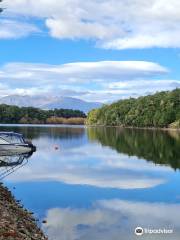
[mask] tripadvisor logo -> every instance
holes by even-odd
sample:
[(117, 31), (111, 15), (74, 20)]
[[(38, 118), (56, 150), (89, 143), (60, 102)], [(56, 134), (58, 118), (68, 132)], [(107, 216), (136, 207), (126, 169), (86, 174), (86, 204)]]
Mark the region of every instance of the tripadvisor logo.
[(135, 230), (135, 234), (138, 236), (139, 236), (143, 235), (144, 231), (143, 228), (139, 227), (138, 226)]
[(164, 228), (160, 229), (154, 229), (144, 228), (144, 229), (141, 227), (136, 227), (135, 230), (135, 234), (138, 236), (142, 236), (144, 234), (171, 234), (173, 233), (173, 229), (168, 229)]

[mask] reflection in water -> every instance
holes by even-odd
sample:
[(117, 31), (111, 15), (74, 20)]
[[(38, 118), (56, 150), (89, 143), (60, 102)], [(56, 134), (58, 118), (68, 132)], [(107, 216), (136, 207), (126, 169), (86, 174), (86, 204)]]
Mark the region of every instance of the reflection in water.
[[(88, 185), (103, 188), (129, 189), (148, 188), (156, 186), (167, 181), (168, 175), (168, 170), (162, 168), (158, 173), (151, 164), (148, 164), (144, 161), (140, 161), (137, 159), (131, 159), (125, 155), (121, 155), (107, 148), (103, 148), (99, 145), (84, 145), (70, 148), (62, 148), (56, 152), (52, 146), (49, 147), (49, 140), (41, 139), (41, 144), (35, 143), (38, 147), (38, 151), (32, 159), (31, 164), (26, 165), (18, 174), (9, 177), (9, 179), (20, 182), (27, 181), (54, 181), (77, 185)], [(74, 146), (73, 142), (71, 146)]]
[(177, 240), (180, 235), (180, 226), (179, 217), (180, 205), (178, 204), (157, 203), (124, 201), (116, 199), (110, 200), (101, 200), (94, 203), (92, 208), (88, 209), (76, 208), (60, 208), (48, 209), (46, 218), (47, 224), (43, 227), (50, 237), (50, 240), (58, 240), (62, 239), (71, 240), (112, 240), (117, 240), (121, 239), (126, 240), (130, 240), (137, 239), (134, 233), (134, 229), (139, 225), (143, 228), (160, 229), (172, 229), (175, 233), (166, 235), (164, 234), (148, 234), (140, 239), (150, 239), (155, 240), (163, 239), (170, 240), (168, 239)]
[(131, 156), (137, 156), (138, 158), (142, 158), (148, 161), (152, 161), (156, 164), (161, 164), (170, 166), (174, 169), (180, 169), (180, 132), (173, 131), (169, 132), (165, 131), (149, 130), (129, 129), (115, 128), (110, 128), (101, 127), (97, 128), (87, 128), (88, 135), (90, 140), (100, 142), (104, 146), (109, 146), (114, 149), (120, 153), (128, 154), (126, 155)]
[[(180, 151), (180, 136), (178, 132), (169, 132), (111, 128), (103, 128), (63, 127), (33, 127), (19, 127), (5, 129), (21, 132), (28, 138), (32, 139), (37, 148), (37, 152), (32, 156), (31, 161), (16, 173), (5, 179), (6, 183), (12, 190), (17, 199), (21, 199), (26, 208), (34, 212), (40, 221), (46, 219), (47, 223), (42, 225), (50, 240), (130, 240), (139, 239), (134, 234), (134, 228), (138, 226), (153, 228), (174, 228), (174, 235), (144, 235), (141, 239), (164, 240), (179, 240), (180, 232), (179, 216), (180, 206), (180, 190), (179, 186), (180, 178), (179, 171), (172, 170), (180, 167)], [(53, 149), (55, 145), (59, 146), (58, 150)], [(5, 130), (3, 126), (0, 130)], [(15, 164), (19, 162), (14, 160)]]
[(30, 152), (22, 154), (15, 154), (9, 153), (9, 155), (4, 155), (4, 153), (0, 152), (0, 180), (1, 180), (8, 176), (20, 168), (27, 164), (28, 160), (28, 159), (33, 153), (34, 152)]
[(81, 137), (85, 134), (85, 130), (84, 127), (71, 126), (67, 127), (67, 126), (62, 127), (45, 125), (33, 126), (28, 126), (24, 125), (23, 128), (20, 124), (20, 126), (16, 125), (18, 126), (6, 126), (0, 127), (3, 131), (9, 131), (10, 129), (15, 132), (22, 133), (25, 138), (28, 139), (38, 139), (42, 137), (46, 137), (54, 139), (60, 139), (58, 138), (65, 139), (74, 139), (83, 138)]

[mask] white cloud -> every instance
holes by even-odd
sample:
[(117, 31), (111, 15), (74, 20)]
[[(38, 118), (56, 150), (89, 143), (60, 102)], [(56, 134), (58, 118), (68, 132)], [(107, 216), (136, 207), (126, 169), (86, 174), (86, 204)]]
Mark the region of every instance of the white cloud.
[[(83, 22), (74, 21), (76, 22), (71, 21), (70, 20), (68, 25), (68, 20), (54, 19), (47, 19), (46, 21), (46, 25), (50, 30), (50, 32), (51, 36), (62, 39), (67, 38), (73, 39), (78, 38), (82, 38), (86, 39), (91, 38), (100, 39), (109, 38), (111, 34), (111, 31), (108, 31), (107, 27), (99, 23)], [(118, 29), (115, 30), (118, 32)]]
[(25, 63), (10, 63), (6, 64), (0, 68), (0, 81), (2, 85), (6, 85), (5, 91), (0, 88), (1, 93), (5, 95), (13, 94), (28, 94), (32, 95), (53, 93), (58, 95), (78, 97), (86, 100), (111, 101), (126, 97), (134, 96), (135, 91), (142, 95), (148, 92), (154, 92), (158, 90), (172, 89), (179, 85), (179, 80), (155, 80), (158, 78), (162, 77), (170, 71), (162, 66), (154, 62), (138, 61), (102, 61), (100, 62), (79, 62), (56, 65)]
[(137, 80), (112, 83), (104, 83), (103, 86), (102, 90), (97, 90), (87, 92), (84, 96), (86, 100), (90, 100), (94, 99), (94, 100), (106, 103), (113, 102), (122, 99), (126, 99), (130, 97), (136, 98), (138, 97), (156, 93), (156, 92), (163, 91), (172, 90), (180, 87), (180, 81), (178, 80), (164, 80), (166, 79), (158, 80), (147, 80), (139, 79)]
[[(98, 95), (100, 99), (107, 99), (108, 93), (112, 101), (113, 100), (117, 100), (117, 98), (121, 99), (125, 99), (129, 97), (130, 96), (135, 98), (144, 95), (152, 94), (158, 91), (171, 90), (175, 89), (176, 87), (180, 87), (180, 82), (179, 80), (167, 79), (156, 80), (138, 79), (140, 80), (136, 80), (121, 82), (116, 82), (104, 84), (104, 87), (106, 90), (100, 92), (100, 90)], [(91, 95), (91, 93), (88, 94)]]
[(6, 16), (22, 16), (42, 19), (49, 30), (51, 36), (61, 39), (96, 39), (98, 46), (117, 49), (138, 48), (161, 47), (180, 47), (180, 2), (177, 0), (148, 0), (93, 0), (58, 0), (60, 1), (52, 0), (31, 0), (27, 1), (23, 0), (6, 0), (3, 5), (7, 8), (5, 12)]
[(124, 49), (128, 49), (139, 48), (139, 49), (156, 47), (165, 48), (174, 47), (174, 48), (178, 47), (179, 49), (180, 45), (180, 28), (178, 29), (173, 31), (171, 30), (167, 30), (163, 32), (160, 30), (156, 33), (152, 33), (151, 35), (145, 32), (134, 33), (133, 35), (127, 36), (123, 38), (120, 38), (109, 41), (103, 43), (102, 46), (107, 49), (120, 49), (118, 50)]
[(24, 23), (19, 21), (3, 19), (4, 20), (0, 20), (0, 39), (6, 39), (15, 38), (13, 39), (24, 37), (40, 31), (35, 25), (28, 23)]
[(70, 83), (77, 82), (88, 81), (89, 78), (91, 81), (104, 80), (113, 80), (113, 81), (130, 79), (148, 77), (152, 77), (165, 74), (169, 70), (156, 63), (144, 61), (101, 61), (99, 62), (80, 62), (70, 63), (59, 65), (38, 64), (24, 63), (10, 63), (3, 66), (0, 70), (0, 78), (13, 79), (17, 79), (21, 80), (26, 79), (26, 80), (31, 79), (31, 80), (38, 79), (42, 80), (42, 75), (45, 80), (57, 80), (57, 77), (59, 77), (60, 81), (64, 81), (66, 78)]
[(179, 236), (180, 232), (179, 216), (180, 204), (157, 203), (124, 201), (116, 199), (113, 200), (96, 201), (92, 208), (87, 209), (71, 208), (56, 208), (47, 210), (47, 223), (42, 227), (47, 233), (50, 239), (56, 240), (65, 239), (67, 240), (84, 239), (88, 240), (93, 239), (97, 240), (102, 239), (107, 240), (111, 239), (115, 240), (119, 240), (121, 235), (126, 239), (130, 240), (138, 239), (134, 233), (135, 227), (140, 226), (144, 228), (157, 229), (162, 228), (174, 230), (173, 234), (161, 234), (142, 236), (145, 239), (170, 239), (177, 240)]

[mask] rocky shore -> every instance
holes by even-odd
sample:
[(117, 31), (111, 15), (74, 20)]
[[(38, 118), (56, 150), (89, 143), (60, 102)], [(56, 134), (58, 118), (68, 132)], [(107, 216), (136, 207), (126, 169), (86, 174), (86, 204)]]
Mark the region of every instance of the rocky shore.
[(36, 223), (36, 221), (31, 212), (29, 212), (21, 206), (20, 202), (15, 200), (10, 191), (0, 183), (0, 240), (46, 240), (48, 239), (39, 228)]

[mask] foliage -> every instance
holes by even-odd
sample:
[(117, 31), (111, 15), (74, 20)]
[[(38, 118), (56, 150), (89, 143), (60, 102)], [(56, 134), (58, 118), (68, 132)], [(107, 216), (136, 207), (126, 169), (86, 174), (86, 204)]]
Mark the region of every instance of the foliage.
[[(32, 107), (23, 107), (21, 108), (16, 106), (12, 106), (4, 104), (0, 105), (0, 123), (28, 123), (33, 124), (31, 123), (37, 124), (41, 124), (50, 123), (50, 121), (53, 118), (57, 120), (58, 119), (64, 119), (64, 120), (63, 124), (67, 118), (66, 122), (79, 122), (77, 123), (82, 122), (84, 121), (81, 119), (85, 119), (86, 115), (81, 111), (78, 110), (64, 109), (44, 110)], [(72, 118), (74, 119), (71, 121), (69, 120)], [(59, 123), (55, 121), (54, 121), (53, 123)], [(79, 119), (80, 117), (81, 121)]]
[(55, 117), (51, 117), (47, 119), (46, 122), (48, 124), (63, 124), (78, 125), (84, 125), (85, 121), (85, 118), (79, 117), (80, 118), (76, 118), (78, 117), (74, 118), (73, 117), (69, 118)]
[[(119, 101), (110, 105), (103, 106), (102, 108), (90, 111), (87, 118), (86, 124), (91, 125), (98, 125), (121, 126), (146, 127), (163, 127), (180, 126), (174, 122), (180, 121), (180, 89), (176, 89), (172, 91), (160, 92), (153, 95), (149, 95), (144, 97), (140, 97), (136, 99), (132, 98), (124, 100)], [(175, 124), (171, 125), (173, 123)]]

